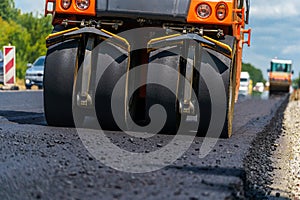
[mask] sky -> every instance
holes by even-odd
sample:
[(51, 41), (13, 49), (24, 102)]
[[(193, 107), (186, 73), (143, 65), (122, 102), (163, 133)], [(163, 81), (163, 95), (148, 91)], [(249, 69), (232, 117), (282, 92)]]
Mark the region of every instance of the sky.
[(265, 78), (267, 79), (267, 70), (269, 67), (271, 59), (277, 57), (280, 59), (291, 59), (293, 62), (294, 74), (293, 78), (297, 78), (299, 76), (300, 66), (300, 25), (300, 7), (299, 0), (251, 0), (250, 22), (248, 26), (252, 28), (251, 48), (244, 46), (243, 59), (244, 62), (249, 63), (262, 70)]
[(34, 13), (38, 12), (39, 13), (43, 13), (44, 11), (45, 4), (45, 0), (14, 0), (15, 2), (15, 6), (20, 9), (24, 13), (32, 12)]
[[(251, 0), (250, 20), (249, 25), (252, 29), (251, 47), (249, 48), (245, 44), (243, 55), (243, 62), (250, 63), (254, 66), (262, 70), (265, 79), (267, 79), (267, 70), (269, 67), (271, 59), (277, 57), (280, 59), (289, 59), (293, 60), (294, 75), (293, 78), (299, 77), (300, 67), (300, 42), (300, 5), (299, 0)], [(20, 8), (23, 13), (30, 12), (38, 12), (43, 13), (45, 0), (15, 0), (16, 7)]]

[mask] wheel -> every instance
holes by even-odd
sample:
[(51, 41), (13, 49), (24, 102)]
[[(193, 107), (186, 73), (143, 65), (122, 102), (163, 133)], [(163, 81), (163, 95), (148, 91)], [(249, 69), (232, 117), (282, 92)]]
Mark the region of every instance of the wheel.
[(287, 86), (284, 91), (286, 92), (284, 93), (289, 93), (290, 92), (290, 88), (291, 87)]
[(11, 90), (19, 90), (19, 87), (17, 86), (13, 86), (12, 85)]
[(31, 85), (26, 85), (26, 89), (29, 90), (31, 89)]
[[(153, 65), (153, 69), (157, 69), (159, 66), (159, 70), (157, 71), (148, 72), (147, 84), (146, 89), (146, 118), (147, 124), (151, 123), (149, 116), (149, 112), (151, 107), (156, 104), (161, 105), (165, 109), (167, 118), (165, 123), (163, 127), (159, 132), (165, 134), (176, 134), (180, 121), (181, 117), (179, 111), (179, 103), (177, 100), (177, 94), (174, 94), (171, 90), (166, 87), (159, 84), (149, 84), (154, 75), (156, 80), (165, 84), (163, 85), (170, 85), (174, 86), (175, 92), (178, 88), (179, 78), (179, 72), (180, 58), (179, 54), (174, 54), (171, 52), (178, 51), (179, 53), (179, 49), (172, 49), (171, 51), (165, 50), (161, 51), (159, 50), (152, 53), (150, 58), (149, 69), (151, 69), (151, 65)], [(173, 70), (167, 67), (166, 66), (172, 67)], [(173, 76), (177, 71), (177, 75)], [(149, 132), (153, 132), (150, 129)]]
[[(125, 82), (121, 84), (122, 88), (120, 88), (120, 92), (116, 94), (114, 100), (116, 100), (118, 105), (121, 106), (119, 110), (118, 116), (113, 116), (112, 107), (111, 105), (112, 101), (112, 95), (115, 87), (118, 82), (121, 78), (127, 71), (127, 66), (128, 57), (126, 52), (115, 46), (109, 43), (103, 42), (100, 46), (98, 54), (98, 62), (97, 66), (99, 72), (104, 70), (103, 74), (97, 76), (98, 83), (95, 96), (95, 104), (96, 114), (99, 122), (102, 129), (107, 130), (119, 130), (125, 128), (125, 113), (123, 108), (125, 101), (125, 88), (126, 84)], [(122, 121), (122, 124), (117, 124), (115, 117), (119, 117), (120, 121)], [(103, 69), (107, 66), (106, 70)]]
[(231, 137), (232, 133), (232, 127), (234, 114), (235, 98), (235, 88), (236, 82), (233, 80), (237, 80), (235, 79), (236, 73), (236, 67), (234, 66), (235, 60), (234, 58), (230, 69), (229, 74), (227, 72), (223, 78), (226, 91), (227, 95), (227, 106), (226, 117), (223, 129), (221, 134), (221, 138), (227, 138)]
[(74, 126), (72, 110), (72, 101), (74, 80), (75, 68), (76, 64), (79, 41), (77, 40), (69, 40), (50, 47), (49, 48), (47, 54), (45, 63), (44, 84), (44, 107), (46, 120), (49, 126), (63, 126), (67, 127)]
[(269, 89), (269, 95), (272, 96), (270, 95), (274, 94), (274, 90), (272, 86), (270, 84)]
[[(220, 74), (222, 78), (225, 90), (226, 98), (226, 116), (224, 120), (224, 125), (220, 137), (223, 138), (227, 138), (231, 136), (232, 132), (232, 124), (234, 111), (235, 97), (235, 88), (236, 68), (235, 59), (230, 59), (221, 54), (209, 49), (203, 49), (201, 67), (209, 68), (213, 68), (216, 72)], [(198, 136), (206, 136), (210, 124), (215, 122), (211, 122), (212, 112), (212, 102), (209, 90), (209, 87), (206, 82), (204, 77), (200, 73), (199, 77), (198, 98), (200, 112), (200, 121), (198, 131)], [(225, 38), (219, 41), (229, 45), (234, 51), (236, 42), (235, 38), (231, 36), (225, 36)], [(213, 87), (219, 87), (221, 86), (215, 85)]]

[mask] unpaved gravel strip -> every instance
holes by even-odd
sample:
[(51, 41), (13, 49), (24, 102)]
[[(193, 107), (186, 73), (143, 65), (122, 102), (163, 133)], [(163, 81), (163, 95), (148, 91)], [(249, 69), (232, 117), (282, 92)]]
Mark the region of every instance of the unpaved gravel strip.
[(291, 192), (291, 197), (294, 199), (300, 199), (300, 102), (298, 101), (295, 101), (291, 102), (286, 113), (286, 117), (284, 125), (285, 127), (285, 131), (289, 136), (291, 139), (291, 146), (292, 144), (290, 159), (291, 180), (290, 184)]
[(284, 114), (282, 133), (281, 137), (276, 141), (277, 148), (272, 157), (274, 169), (273, 177), (273, 183), (269, 186), (271, 190), (272, 188), (271, 196), (274, 195), (281, 198), (300, 199), (300, 130), (299, 132), (300, 124), (300, 101), (290, 101)]

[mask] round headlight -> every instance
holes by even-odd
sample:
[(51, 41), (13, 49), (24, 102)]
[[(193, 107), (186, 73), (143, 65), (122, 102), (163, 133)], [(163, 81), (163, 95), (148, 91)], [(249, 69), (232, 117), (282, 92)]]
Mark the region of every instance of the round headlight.
[(89, 8), (90, 4), (90, 0), (76, 0), (76, 4), (77, 8), (79, 8), (81, 10), (85, 10)]
[(224, 20), (226, 18), (227, 14), (227, 7), (225, 3), (221, 3), (217, 5), (216, 12), (216, 17), (220, 20)]
[(197, 13), (199, 17), (204, 19), (209, 17), (211, 14), (211, 8), (208, 4), (204, 3), (200, 4), (199, 4), (197, 8)]
[(71, 4), (71, 0), (61, 0), (61, 4), (62, 8), (66, 10), (70, 8)]

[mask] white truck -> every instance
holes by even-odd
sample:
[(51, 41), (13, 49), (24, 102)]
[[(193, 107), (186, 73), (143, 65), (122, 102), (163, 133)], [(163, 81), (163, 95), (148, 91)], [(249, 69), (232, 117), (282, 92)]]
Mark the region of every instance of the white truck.
[(239, 95), (246, 96), (250, 95), (249, 94), (249, 88), (250, 80), (250, 76), (248, 72), (241, 72), (240, 80)]

